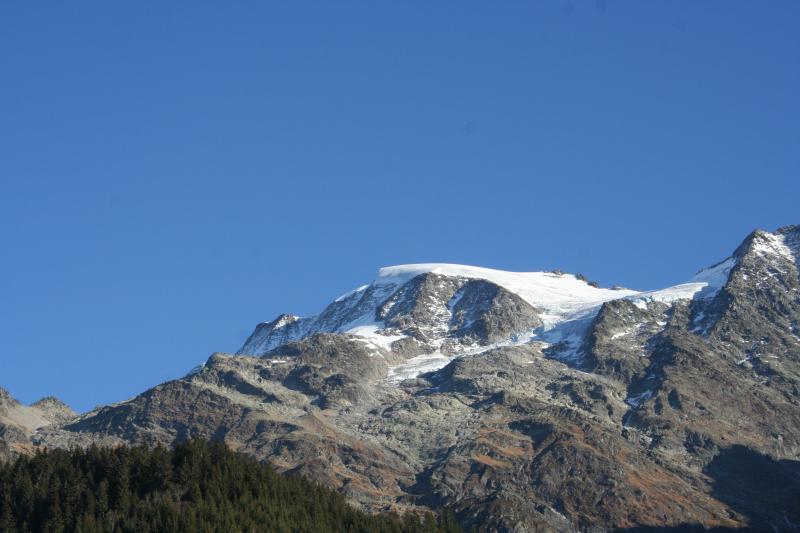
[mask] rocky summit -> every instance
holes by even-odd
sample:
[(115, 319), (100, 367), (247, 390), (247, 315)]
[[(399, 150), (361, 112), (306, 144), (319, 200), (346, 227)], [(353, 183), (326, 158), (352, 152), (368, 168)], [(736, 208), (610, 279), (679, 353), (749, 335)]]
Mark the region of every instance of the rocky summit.
[(555, 272), (516, 273), (448, 264), (406, 265), (381, 269), (374, 281), (334, 300), (316, 316), (301, 318), (287, 314), (258, 325), (236, 354), (217, 353), (183, 378), (161, 384), (134, 398), (77, 416), (53, 398), (25, 407), (0, 393), (0, 453), (9, 456), (42, 447), (124, 443), (174, 444), (197, 436), (217, 440), (290, 473), (301, 474), (338, 490), (368, 511), (452, 508), (464, 527), (490, 531), (640, 531), (696, 528), (800, 530), (800, 227), (791, 225), (773, 232), (755, 231), (727, 258), (678, 286), (650, 292), (598, 287), (581, 276)]

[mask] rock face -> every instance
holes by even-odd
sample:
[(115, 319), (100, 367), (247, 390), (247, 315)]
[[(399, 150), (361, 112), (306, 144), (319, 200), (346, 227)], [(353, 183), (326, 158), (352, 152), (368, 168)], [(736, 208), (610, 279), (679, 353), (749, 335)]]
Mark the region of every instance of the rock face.
[(411, 265), (382, 269), (375, 281), (338, 298), (317, 316), (306, 318), (283, 315), (270, 322), (260, 324), (237, 353), (241, 355), (263, 355), (279, 346), (319, 333), (341, 333), (354, 334), (386, 347), (399, 341), (404, 356), (416, 356), (437, 351), (450, 356), (520, 337), (530, 338), (533, 332), (555, 317), (560, 320), (571, 312), (584, 312), (604, 301), (635, 294), (636, 291), (597, 289), (569, 274), (533, 273), (517, 274), (470, 267), (435, 265)]
[(62, 402), (54, 397), (43, 398), (30, 406), (25, 406), (12, 397), (5, 389), (0, 388), (0, 460), (11, 458), (22, 453), (30, 453), (36, 443), (36, 433), (50, 427), (57, 427), (79, 416)]
[(645, 528), (682, 530), (688, 527), (800, 530), (800, 225), (772, 232), (754, 231), (727, 260), (704, 270), (686, 284), (651, 292), (595, 288), (567, 273), (509, 273), (451, 265), (414, 265), (384, 269), (373, 283), (341, 297), (314, 318), (285, 316), (258, 326), (237, 355), (213, 354), (202, 368), (178, 380), (161, 384), (133, 399), (66, 421), (49, 402), (29, 409), (45, 409), (53, 423), (22, 431), (29, 445), (65, 446), (93, 442), (175, 443), (196, 436), (217, 439), (289, 472), (303, 474), (338, 489), (368, 510), (453, 506), (464, 525), (492, 531), (605, 531)]

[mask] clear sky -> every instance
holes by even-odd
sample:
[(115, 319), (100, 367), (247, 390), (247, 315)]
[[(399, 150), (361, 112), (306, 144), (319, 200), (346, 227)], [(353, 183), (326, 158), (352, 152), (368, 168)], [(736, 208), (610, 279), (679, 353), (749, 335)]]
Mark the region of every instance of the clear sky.
[(163, 380), (181, 375), (216, 351), (235, 351), (256, 324), (283, 312), (311, 315), (337, 295), (371, 280), (380, 266), (413, 262), (455, 262), (514, 270), (563, 270), (583, 273), (602, 284), (654, 289), (684, 281), (698, 269), (726, 257), (750, 230), (800, 222), (800, 1), (517, 1), (33, 2), (0, 2), (0, 384), (26, 403), (53, 393), (80, 410), (130, 397)]

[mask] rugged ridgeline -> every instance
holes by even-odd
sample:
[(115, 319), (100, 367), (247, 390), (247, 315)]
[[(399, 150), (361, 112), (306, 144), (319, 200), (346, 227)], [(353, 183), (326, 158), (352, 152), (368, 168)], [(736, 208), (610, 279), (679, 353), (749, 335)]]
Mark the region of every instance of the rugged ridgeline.
[(652, 292), (599, 288), (574, 275), (559, 273), (512, 273), (452, 265), (412, 265), (382, 269), (375, 282), (340, 297), (314, 318), (283, 316), (258, 326), (237, 355), (215, 354), (188, 376), (156, 387), (131, 400), (99, 409), (63, 424), (49, 424), (22, 434), (28, 445), (64, 446), (94, 442), (176, 443), (197, 435), (218, 440), (289, 472), (300, 473), (335, 488), (369, 510), (454, 507), (463, 524), (501, 531), (600, 531), (644, 527), (745, 527), (790, 530), (800, 527), (800, 225), (769, 232), (755, 231), (726, 259), (682, 285)]
[(56, 398), (48, 397), (42, 399), (29, 406), (23, 405), (15, 399), (4, 389), (0, 388), (0, 459), (6, 459), (17, 455), (30, 453), (34, 448), (33, 436), (38, 431), (50, 427), (58, 427), (75, 419), (78, 415)]

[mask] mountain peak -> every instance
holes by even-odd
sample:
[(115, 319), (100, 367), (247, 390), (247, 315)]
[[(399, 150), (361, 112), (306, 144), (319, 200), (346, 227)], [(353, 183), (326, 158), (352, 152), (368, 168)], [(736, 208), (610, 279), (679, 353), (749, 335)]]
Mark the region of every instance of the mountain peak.
[(547, 313), (560, 315), (600, 304), (604, 301), (638, 293), (639, 291), (601, 288), (595, 286), (581, 277), (571, 274), (552, 272), (514, 272), (467, 265), (440, 263), (423, 263), (391, 266), (380, 269), (375, 283), (400, 285), (419, 275), (426, 274), (435, 274), (448, 277), (471, 279), (484, 279), (518, 295), (530, 305), (542, 309)]
[(749, 255), (772, 258), (781, 258), (796, 261), (799, 254), (800, 256), (800, 225), (791, 225), (789, 226), (783, 226), (774, 232), (770, 232), (762, 230), (755, 230), (744, 240), (734, 253), (734, 257), (739, 258)]
[[(800, 241), (799, 226), (787, 226), (773, 233), (758, 230), (751, 233), (730, 257), (699, 272), (685, 283), (663, 289), (644, 292), (620, 288), (602, 288), (580, 276), (556, 271), (515, 272), (461, 264), (443, 263), (402, 264), (380, 268), (372, 283), (358, 287), (336, 298), (318, 315), (301, 318), (284, 313), (271, 322), (259, 324), (237, 354), (264, 355), (286, 343), (298, 341), (316, 333), (333, 333), (354, 335), (401, 358), (438, 358), (443, 365), (452, 357), (487, 349), (499, 342), (514, 344), (539, 340), (550, 344), (580, 337), (603, 303), (626, 298), (642, 310), (654, 302), (667, 305), (679, 300), (710, 300), (728, 283), (731, 273), (743, 257), (751, 255), (770, 257), (779, 254), (794, 258)], [(500, 320), (502, 305), (511, 306), (524, 320), (515, 323), (511, 330), (482, 327)], [(483, 281), (487, 286), (477, 289), (475, 281)]]
[(53, 408), (64, 409), (70, 409), (68, 405), (56, 397), (54, 396), (47, 396), (38, 400), (30, 406), (42, 409), (49, 409)]
[(272, 327), (276, 329), (280, 328), (298, 320), (299, 316), (282, 313), (278, 317), (268, 324)]
[[(365, 507), (451, 505), (469, 528), (502, 530), (611, 531), (640, 525), (678, 530), (697, 520), (697, 528), (742, 527), (760, 530), (799, 523), (800, 478), (795, 473), (800, 442), (797, 377), (800, 373), (800, 284), (796, 266), (797, 227), (772, 232), (753, 231), (732, 256), (703, 270), (686, 283), (650, 292), (595, 288), (576, 275), (553, 272), (510, 272), (441, 262), (382, 268), (373, 282), (338, 297), (317, 315), (300, 318), (288, 314), (258, 325), (238, 356), (214, 354), (201, 371), (158, 386), (130, 400), (71, 419), (70, 413), (3, 403), (0, 413), (15, 446), (67, 446), (103, 442), (179, 442), (191, 435), (221, 440), (239, 450), (334, 487)], [(778, 481), (764, 498), (764, 477)]]

